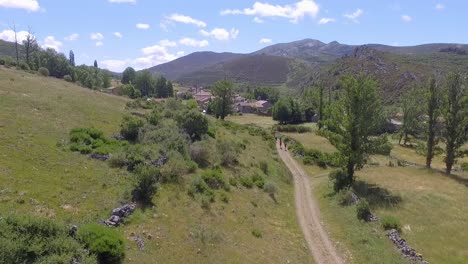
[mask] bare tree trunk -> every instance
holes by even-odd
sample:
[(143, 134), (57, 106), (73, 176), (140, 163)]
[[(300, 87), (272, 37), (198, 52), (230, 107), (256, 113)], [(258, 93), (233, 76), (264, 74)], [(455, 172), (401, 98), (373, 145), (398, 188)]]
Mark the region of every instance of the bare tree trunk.
[(15, 36), (15, 45), (16, 59), (16, 63), (18, 67), (19, 64), (19, 55), (18, 46), (17, 35), (16, 26), (14, 22), (13, 25), (13, 29)]

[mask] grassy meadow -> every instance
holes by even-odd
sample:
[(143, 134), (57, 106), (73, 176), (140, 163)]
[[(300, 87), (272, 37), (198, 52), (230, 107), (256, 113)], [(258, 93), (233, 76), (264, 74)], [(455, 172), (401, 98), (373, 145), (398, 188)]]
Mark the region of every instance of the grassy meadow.
[[(357, 190), (359, 196), (367, 198), (374, 213), (380, 217), (393, 216), (397, 218), (402, 225), (402, 237), (431, 263), (468, 263), (468, 252), (465, 243), (468, 239), (468, 233), (462, 232), (468, 224), (468, 181), (463, 177), (448, 177), (443, 173), (412, 167), (388, 167), (390, 158), (382, 156), (376, 156), (372, 158), (372, 165), (357, 172)], [(311, 184), (319, 203), (324, 222), (332, 236), (341, 246), (341, 250), (350, 263), (407, 263), (387, 238), (383, 229), (379, 223), (365, 223), (357, 220), (355, 206), (339, 206), (338, 197), (333, 192), (332, 185), (329, 181), (328, 174), (332, 169), (324, 169), (311, 165), (302, 165), (311, 177)], [(289, 135), (309, 147), (325, 151), (330, 143), (313, 133)], [(391, 155), (413, 162), (420, 162), (424, 157), (418, 155), (414, 150), (401, 147), (395, 145)], [(442, 166), (441, 157), (437, 157), (435, 163), (436, 167)]]
[[(0, 211), (4, 214), (30, 214), (70, 224), (80, 224), (99, 221), (108, 217), (112, 209), (125, 202), (132, 183), (132, 175), (125, 170), (110, 168), (106, 162), (97, 161), (69, 150), (67, 143), (69, 130), (76, 127), (95, 127), (108, 135), (118, 132), (123, 115), (130, 110), (125, 109), (127, 99), (97, 92), (56, 79), (43, 77), (0, 67), (0, 199)], [(239, 130), (231, 123), (222, 124), (217, 122), (216, 137), (234, 138), (246, 145), (239, 158), (239, 164), (229, 169), (223, 169), (223, 174), (229, 178), (248, 176), (255, 172), (264, 175), (265, 181), (274, 183), (278, 190), (275, 201), (266, 193), (257, 187), (247, 188), (239, 184), (226, 193), (227, 202), (222, 202), (220, 190), (208, 209), (203, 209), (199, 200), (187, 195), (187, 184), (191, 178), (203, 170), (184, 176), (180, 184), (164, 184), (153, 199), (154, 207), (139, 209), (128, 219), (126, 224), (116, 229), (126, 237), (126, 254), (123, 263), (314, 263), (295, 218), (294, 192), (289, 173), (277, 156), (272, 142), (266, 141), (259, 136), (249, 134), (247, 130)], [(141, 252), (134, 241), (129, 238), (133, 234), (141, 236), (145, 242), (145, 249)]]

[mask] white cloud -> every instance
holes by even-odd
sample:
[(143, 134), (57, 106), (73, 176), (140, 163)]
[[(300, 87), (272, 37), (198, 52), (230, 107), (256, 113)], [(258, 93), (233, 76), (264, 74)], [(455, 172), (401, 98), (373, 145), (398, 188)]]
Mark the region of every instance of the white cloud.
[(264, 23), (264, 20), (263, 20), (258, 17), (254, 17), (253, 22), (257, 23), (261, 24), (259, 23)]
[(177, 43), (173, 41), (170, 41), (166, 39), (159, 41), (159, 45), (160, 45), (164, 47), (173, 47), (177, 46)]
[(318, 23), (319, 24), (321, 25), (330, 23), (335, 22), (335, 19), (333, 18), (321, 18)]
[(62, 46), (62, 42), (56, 40), (54, 36), (47, 36), (44, 40), (42, 46), (42, 48), (51, 48), (57, 50), (55, 51), (59, 51), (61, 46)]
[(186, 53), (183, 51), (179, 51), (175, 54), (179, 57), (180, 57), (184, 55)]
[(198, 40), (190, 38), (183, 38), (179, 40), (179, 43), (182, 45), (196, 47), (205, 47), (209, 45), (209, 42), (206, 40)]
[(209, 36), (214, 38), (218, 40), (226, 40), (238, 38), (237, 37), (239, 33), (239, 30), (233, 28), (229, 31), (223, 28), (214, 28), (214, 29), (210, 31), (200, 30), (199, 33), (205, 36)]
[(237, 9), (229, 9), (221, 11), (221, 15), (249, 15), (263, 17), (280, 17), (289, 19), (291, 22), (296, 23), (301, 19), (307, 16), (315, 17), (319, 12), (319, 5), (312, 0), (302, 0), (292, 5), (274, 5), (267, 3), (255, 2), (251, 8), (245, 8), (241, 10)]
[(167, 51), (166, 47), (159, 45), (155, 45), (147, 47), (146, 47), (141, 50), (144, 55), (149, 55), (157, 53), (161, 53)]
[(436, 4), (435, 9), (440, 10), (441, 10), (445, 9), (445, 5), (441, 3), (437, 3), (439, 4)]
[(267, 44), (272, 42), (272, 39), (268, 38), (261, 38), (259, 41), (260, 44)]
[(90, 36), (91, 39), (94, 40), (102, 40), (104, 38), (103, 34), (99, 33), (92, 33)]
[(137, 25), (136, 23), (136, 28), (140, 29), (144, 29), (145, 30), (150, 28), (150, 25), (149, 24), (139, 23)]
[(207, 25), (205, 22), (195, 19), (189, 16), (179, 14), (175, 13), (175, 14), (170, 15), (167, 19), (171, 21), (177, 22), (179, 23), (190, 24), (194, 25), (198, 27), (206, 27)]
[(124, 36), (119, 32), (114, 32), (113, 35), (118, 38), (122, 38)]
[(102, 68), (107, 69), (111, 71), (118, 72), (123, 72), (123, 71), (131, 62), (131, 60), (124, 60), (108, 59), (110, 60), (106, 60), (100, 61), (100, 63)]
[(23, 9), (34, 12), (40, 10), (40, 6), (37, 0), (0, 0), (0, 7), (10, 8)]
[(99, 41), (95, 43), (96, 47), (99, 47), (104, 45), (105, 44), (101, 41)]
[(127, 3), (136, 4), (136, 0), (108, 0), (108, 2), (113, 3)]
[(365, 13), (364, 12), (362, 9), (358, 8), (357, 10), (352, 13), (345, 14), (344, 17), (345, 17), (351, 20), (356, 23), (359, 23), (358, 18)]
[(78, 39), (79, 35), (80, 34), (74, 33), (64, 38), (66, 41), (74, 41)]
[[(12, 30), (5, 30), (1, 32), (0, 33), (0, 39), (11, 42), (14, 42), (15, 40), (15, 32)], [(18, 31), (16, 35), (16, 36), (18, 43), (22, 43), (22, 41), (26, 39), (26, 38), (29, 33), (26, 31)]]
[(411, 22), (412, 21), (412, 17), (408, 15), (402, 15), (401, 18), (404, 22)]

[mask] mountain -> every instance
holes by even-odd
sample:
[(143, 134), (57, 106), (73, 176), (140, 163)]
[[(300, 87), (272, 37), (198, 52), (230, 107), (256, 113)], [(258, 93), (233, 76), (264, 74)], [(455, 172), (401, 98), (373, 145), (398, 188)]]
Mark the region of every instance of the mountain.
[(3, 41), (5, 40), (0, 40), (0, 57), (3, 56), (5, 56), (16, 57), (15, 46), (15, 44), (11, 42)]
[(421, 85), (431, 74), (439, 74), (455, 70), (468, 70), (468, 45), (461, 44), (439, 43), (410, 46), (393, 46), (378, 44), (354, 45), (342, 44), (336, 41), (326, 43), (312, 39), (305, 39), (288, 43), (275, 44), (249, 54), (202, 52), (194, 53), (178, 59), (149, 69), (154, 73), (164, 74), (169, 78), (185, 85), (197, 84), (202, 85), (209, 85), (218, 80), (227, 78), (236, 82), (254, 85), (266, 85), (286, 87), (299, 92), (321, 78), (333, 86), (337, 76), (347, 73), (355, 74), (364, 73), (371, 75), (377, 79), (385, 92), (385, 99), (388, 103), (398, 99), (404, 89), (410, 85)]
[(178, 80), (181, 76), (198, 71), (208, 66), (214, 65), (219, 63), (244, 56), (243, 54), (239, 54), (226, 52), (225, 53), (205, 52), (196, 52), (177, 59), (167, 63), (162, 64), (152, 67), (148, 69), (152, 73), (165, 75), (168, 79)]

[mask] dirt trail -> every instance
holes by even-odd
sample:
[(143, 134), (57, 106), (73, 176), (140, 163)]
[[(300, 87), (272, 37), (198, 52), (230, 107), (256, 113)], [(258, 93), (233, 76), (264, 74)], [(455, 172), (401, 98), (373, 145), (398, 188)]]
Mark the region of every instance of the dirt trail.
[(320, 220), (320, 212), (316, 201), (312, 194), (312, 191), (308, 175), (292, 157), (289, 152), (282, 150), (277, 144), (277, 149), (280, 156), (283, 161), (292, 173), (294, 180), (295, 196), (296, 212), (300, 225), (309, 248), (317, 264), (345, 264), (344, 260), (340, 257)]

